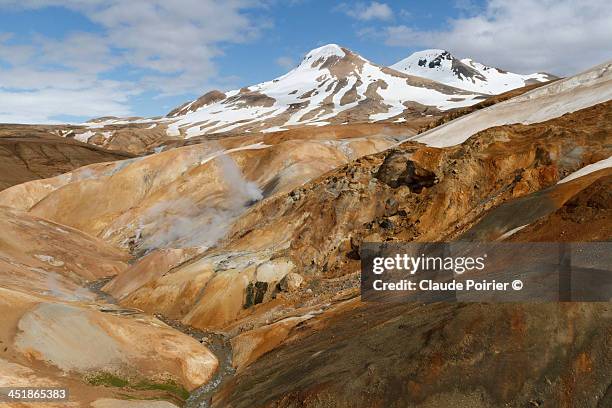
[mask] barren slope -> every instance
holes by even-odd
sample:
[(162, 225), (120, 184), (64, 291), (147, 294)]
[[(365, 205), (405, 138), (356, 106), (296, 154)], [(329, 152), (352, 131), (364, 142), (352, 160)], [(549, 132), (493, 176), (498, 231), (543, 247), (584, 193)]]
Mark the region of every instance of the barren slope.
[(52, 133), (56, 129), (52, 127), (19, 125), (0, 125), (0, 190), (27, 181), (52, 177), (92, 163), (120, 160), (133, 156), (117, 151), (112, 152), (98, 147), (58, 136)]
[[(131, 293), (121, 290), (123, 304), (161, 313), (197, 327), (224, 329), (233, 332), (260, 326), (290, 317), (310, 314), (331, 299), (354, 295), (357, 289), (355, 275), (359, 269), (357, 251), (362, 240), (439, 240), (470, 228), (490, 209), (506, 201), (527, 195), (553, 185), (567, 174), (610, 155), (610, 102), (540, 124), (499, 127), (481, 132), (462, 145), (441, 150), (407, 142), (396, 149), (358, 159), (288, 193), (279, 193), (257, 203), (235, 221), (226, 239), (220, 241), (216, 247), (167, 272), (162, 271)], [(303, 275), (311, 292), (299, 291), (298, 295), (278, 293), (276, 284), (292, 271)], [(410, 178), (404, 178), (407, 165), (417, 170)], [(497, 232), (501, 235), (515, 226), (506, 224)], [(567, 186), (586, 186), (580, 179)]]
[(383, 150), (394, 143), (395, 139), (383, 134), (375, 134), (368, 137), (355, 137), (347, 139), (287, 140), (280, 138), (267, 138), (257, 143), (231, 147), (232, 140), (206, 142), (132, 160), (88, 166), (55, 178), (22, 184), (0, 193), (0, 203), (29, 211), (34, 214), (74, 227), (124, 248), (128, 248), (141, 254), (152, 249), (167, 247), (181, 248), (210, 246), (225, 234), (232, 221), (254, 203), (268, 196), (288, 191), (310, 179), (362, 155)]
[(503, 406), (606, 407), (612, 402), (608, 374), (612, 368), (610, 347), (612, 310), (608, 304), (423, 304), (356, 304), (351, 308), (302, 326), (295, 331), (286, 345), (263, 356), (250, 367), (225, 384), (213, 399), (213, 407), (238, 408), (255, 406), (280, 408), (299, 407), (496, 407)]
[(88, 406), (88, 402), (103, 397), (115, 397), (115, 391), (95, 385), (109, 385), (118, 380), (142, 384), (144, 388), (136, 388), (126, 393), (143, 398), (165, 398), (177, 401), (185, 398), (185, 393), (211, 378), (218, 364), (214, 355), (197, 341), (167, 326), (157, 319), (107, 303), (90, 285), (101, 278), (112, 277), (126, 269), (129, 255), (83, 232), (16, 210), (0, 206), (0, 316), (0, 386), (61, 386), (70, 388), (71, 402), (67, 404), (61, 403), (54, 406)]

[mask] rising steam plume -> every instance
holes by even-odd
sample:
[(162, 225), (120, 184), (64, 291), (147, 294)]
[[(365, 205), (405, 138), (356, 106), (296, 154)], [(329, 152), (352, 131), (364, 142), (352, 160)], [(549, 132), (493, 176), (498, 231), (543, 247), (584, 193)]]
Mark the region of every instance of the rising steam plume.
[(207, 248), (213, 246), (217, 241), (225, 236), (232, 222), (248, 208), (253, 203), (262, 199), (262, 192), (256, 184), (244, 178), (240, 169), (232, 157), (223, 153), (216, 156), (214, 160), (224, 184), (223, 196), (221, 202), (216, 204), (207, 199), (197, 203), (188, 198), (160, 202), (151, 207), (142, 217), (136, 239), (138, 251), (146, 252), (163, 247), (185, 248), (190, 247), (200, 247)]

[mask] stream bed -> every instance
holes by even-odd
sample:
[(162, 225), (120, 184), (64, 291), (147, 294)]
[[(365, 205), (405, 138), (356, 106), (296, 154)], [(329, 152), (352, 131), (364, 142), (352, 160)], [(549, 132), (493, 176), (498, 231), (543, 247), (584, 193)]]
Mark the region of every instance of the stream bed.
[(217, 358), (219, 362), (219, 367), (214, 376), (210, 381), (192, 391), (184, 406), (186, 408), (209, 408), (212, 396), (221, 385), (225, 381), (230, 378), (235, 374), (235, 370), (232, 364), (232, 352), (230, 340), (223, 334), (212, 332), (199, 330), (182, 324), (181, 322), (166, 318), (161, 315), (154, 315), (159, 319), (170, 326), (194, 338), (206, 346)]
[[(212, 396), (221, 385), (225, 381), (230, 378), (235, 374), (235, 370), (232, 364), (232, 351), (230, 339), (223, 334), (210, 331), (199, 330), (183, 324), (177, 320), (170, 319), (160, 314), (154, 314), (155, 317), (174, 329), (188, 335), (204, 345), (216, 356), (219, 362), (219, 366), (215, 374), (211, 380), (192, 391), (189, 396), (184, 405), (185, 408), (209, 408)], [(136, 309), (129, 309), (117, 307), (117, 301), (113, 297), (102, 290), (103, 286), (113, 278), (106, 278), (92, 282), (88, 285), (88, 289), (97, 295), (99, 299), (103, 301), (109, 305), (109, 309), (103, 308), (99, 311), (119, 314), (139, 314), (144, 312)]]

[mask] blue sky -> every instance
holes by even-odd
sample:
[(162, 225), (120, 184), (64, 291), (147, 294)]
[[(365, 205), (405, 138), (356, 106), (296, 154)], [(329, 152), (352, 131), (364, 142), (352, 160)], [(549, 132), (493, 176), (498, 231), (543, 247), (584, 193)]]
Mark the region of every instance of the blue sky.
[(612, 10), (606, 1), (528, 0), (368, 1), (338, 2), (319, 0), (173, 0), (0, 0), (0, 122), (38, 122), (79, 121), (102, 115), (128, 115), (147, 116), (162, 115), (177, 105), (214, 88), (226, 90), (268, 80), (287, 72), (310, 49), (328, 43), (340, 44), (379, 64), (389, 65), (422, 48), (445, 48), (461, 57), (470, 57), (484, 63), (523, 73), (545, 71), (566, 76), (612, 57)]

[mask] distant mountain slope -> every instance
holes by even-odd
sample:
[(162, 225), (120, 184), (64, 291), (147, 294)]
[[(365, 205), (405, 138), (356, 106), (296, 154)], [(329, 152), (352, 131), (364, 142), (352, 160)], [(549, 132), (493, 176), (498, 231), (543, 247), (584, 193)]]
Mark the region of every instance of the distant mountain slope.
[(313, 50), (306, 55), (299, 66), (282, 76), (267, 82), (226, 92), (211, 91), (193, 101), (184, 104), (174, 109), (163, 118), (138, 119), (102, 118), (86, 123), (91, 131), (75, 136), (87, 139), (103, 133), (108, 140), (118, 127), (136, 125), (148, 128), (165, 128), (168, 136), (186, 138), (208, 134), (279, 131), (306, 125), (315, 126), (363, 122), (389, 121), (401, 122), (434, 114), (453, 108), (471, 105), (483, 99), (485, 95), (475, 92), (459, 89), (424, 78), (408, 75), (373, 63), (347, 49), (334, 44), (329, 44)]
[(169, 126), (170, 133), (192, 136), (204, 133), (220, 133), (238, 129), (246, 131), (269, 131), (304, 125), (336, 124), (354, 121), (378, 121), (393, 118), (409, 111), (417, 111), (422, 114), (429, 109), (435, 111), (473, 104), (479, 97), (478, 93), (464, 91), (426, 79), (403, 74), (375, 64), (347, 49), (334, 44), (330, 44), (313, 50), (306, 55), (300, 65), (285, 75), (270, 81), (225, 93), (213, 91), (171, 112), (168, 116), (178, 120)]
[(430, 49), (417, 52), (391, 66), (391, 68), (406, 74), (424, 77), (453, 87), (486, 94), (497, 94), (537, 82), (544, 82), (558, 78), (546, 73), (537, 73), (524, 75), (508, 72), (501, 69), (487, 66), (467, 58), (459, 60), (448, 51), (437, 49)]
[[(380, 134), (391, 136), (401, 140), (461, 116), (516, 96), (540, 86), (544, 86), (548, 83), (537, 83), (483, 99), (479, 102), (468, 106), (437, 112), (428, 109), (425, 115), (419, 112), (407, 113), (400, 118), (373, 123), (369, 122), (353, 122), (322, 126), (298, 126), (287, 130), (256, 132), (241, 132), (237, 130), (215, 134), (205, 133), (201, 135), (185, 137), (167, 135), (167, 123), (149, 122), (154, 119), (134, 119), (128, 122), (119, 118), (100, 118), (78, 127), (72, 125), (72, 132), (68, 134), (62, 125), (56, 126), (56, 132), (102, 146), (107, 149), (123, 151), (139, 154), (164, 151), (174, 147), (197, 144), (210, 140), (233, 140), (243, 139), (241, 143), (250, 144), (277, 138), (287, 140), (295, 138), (308, 139), (332, 138), (333, 139)], [(182, 105), (174, 110), (170, 115), (192, 111), (209, 99), (209, 93), (193, 101)]]
[(52, 177), (89, 164), (126, 159), (134, 156), (116, 151), (110, 151), (53, 134), (58, 129), (54, 127), (18, 125), (0, 125), (0, 190), (28, 181)]
[(546, 74), (521, 75), (509, 73), (468, 60), (459, 61), (446, 52), (439, 50), (431, 50), (418, 53), (395, 65), (399, 70), (375, 64), (346, 48), (332, 43), (310, 51), (297, 67), (281, 77), (254, 85), (225, 92), (214, 90), (173, 109), (165, 117), (147, 118), (125, 118), (107, 117), (92, 120), (80, 125), (84, 128), (69, 135), (78, 140), (133, 152), (142, 151), (145, 146), (161, 145), (167, 139), (187, 139), (200, 136), (217, 137), (239, 134), (282, 131), (308, 126), (338, 125), (379, 122), (394, 123), (413, 122), (438, 116), (449, 110), (474, 105), (492, 94), (497, 94), (529, 84), (547, 81), (554, 78)]

